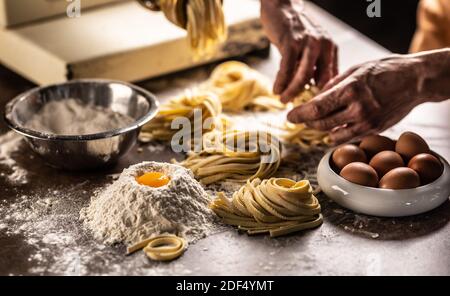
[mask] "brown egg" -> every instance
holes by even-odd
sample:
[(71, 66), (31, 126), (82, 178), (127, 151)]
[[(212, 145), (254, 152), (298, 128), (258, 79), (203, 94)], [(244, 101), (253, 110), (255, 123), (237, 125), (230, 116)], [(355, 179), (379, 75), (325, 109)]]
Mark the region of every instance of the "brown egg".
[(404, 132), (398, 139), (396, 144), (395, 151), (401, 155), (407, 162), (413, 157), (418, 154), (423, 153), (429, 153), (429, 147), (423, 138), (416, 134), (412, 132)]
[(370, 135), (363, 138), (359, 146), (360, 148), (364, 150), (369, 158), (373, 157), (373, 156), (382, 151), (391, 150), (389, 151), (394, 151), (395, 149), (395, 142), (391, 139), (387, 137), (379, 135)]
[(425, 153), (421, 153), (413, 157), (408, 163), (408, 167), (416, 171), (420, 177), (421, 183), (422, 185), (430, 183), (440, 177), (443, 171), (443, 167), (440, 161), (434, 156), (430, 154)]
[(380, 178), (386, 174), (389, 171), (395, 168), (404, 166), (404, 163), (402, 157), (397, 153), (393, 151), (382, 151), (375, 155), (370, 161), (369, 165), (373, 167), (376, 171), (378, 175)]
[(365, 163), (361, 162), (352, 162), (344, 167), (340, 173), (343, 178), (349, 181), (360, 185), (372, 187), (376, 187), (378, 183), (378, 177), (376, 171), (370, 166)]
[(343, 145), (338, 148), (333, 152), (332, 159), (337, 168), (342, 169), (348, 164), (354, 162), (362, 162), (366, 163), (367, 162), (367, 158), (363, 150), (358, 147), (358, 146), (351, 144), (346, 144), (344, 145)]
[(405, 167), (400, 167), (392, 170), (385, 174), (380, 180), (379, 187), (385, 189), (407, 189), (414, 188), (420, 186), (420, 179), (418, 174), (413, 170), (409, 168)]

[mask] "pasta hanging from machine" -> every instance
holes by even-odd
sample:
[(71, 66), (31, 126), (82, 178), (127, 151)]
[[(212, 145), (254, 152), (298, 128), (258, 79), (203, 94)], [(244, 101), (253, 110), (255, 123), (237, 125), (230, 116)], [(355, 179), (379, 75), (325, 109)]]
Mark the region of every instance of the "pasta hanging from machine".
[(152, 10), (161, 10), (169, 21), (182, 28), (187, 31), (187, 39), (195, 60), (212, 56), (216, 53), (219, 47), (227, 38), (227, 28), (225, 22), (225, 18), (221, 0), (138, 0), (143, 6)]
[(223, 10), (221, 0), (189, 0), (187, 4), (187, 26), (188, 38), (193, 55), (195, 59), (212, 56), (217, 50), (220, 44), (226, 40), (227, 36), (227, 29), (225, 23), (225, 19)]

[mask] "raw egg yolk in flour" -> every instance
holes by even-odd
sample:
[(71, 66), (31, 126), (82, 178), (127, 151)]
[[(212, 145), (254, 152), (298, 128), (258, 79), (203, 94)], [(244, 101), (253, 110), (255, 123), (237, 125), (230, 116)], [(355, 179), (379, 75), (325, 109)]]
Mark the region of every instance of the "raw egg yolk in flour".
[(168, 176), (162, 173), (158, 172), (148, 172), (141, 176), (136, 179), (139, 184), (148, 186), (156, 188), (159, 187), (163, 186), (169, 183), (170, 179)]

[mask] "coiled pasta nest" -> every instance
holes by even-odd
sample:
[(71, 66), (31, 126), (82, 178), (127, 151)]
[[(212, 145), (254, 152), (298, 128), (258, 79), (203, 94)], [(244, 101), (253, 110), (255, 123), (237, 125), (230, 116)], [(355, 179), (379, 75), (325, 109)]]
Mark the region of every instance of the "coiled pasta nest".
[(284, 104), (280, 102), (278, 96), (274, 95), (271, 90), (269, 81), (262, 74), (243, 63), (235, 61), (230, 61), (221, 64), (214, 69), (205, 87), (209, 90), (217, 94), (221, 101), (224, 111), (239, 112), (248, 109), (256, 111), (280, 110), (285, 108)]
[(220, 217), (224, 223), (231, 225), (236, 226), (241, 230), (247, 231), (249, 235), (254, 234), (268, 233), (273, 237), (279, 236), (319, 226), (323, 221), (320, 204), (314, 194), (309, 181), (305, 180), (297, 182), (289, 179), (279, 178), (272, 178), (268, 180), (253, 179), (253, 181), (249, 181), (236, 192), (233, 195), (231, 199), (227, 198), (223, 193), (219, 193), (217, 198), (210, 204), (210, 208)]
[(180, 164), (191, 170), (197, 179), (205, 185), (224, 180), (243, 182), (257, 178), (267, 178), (273, 175), (277, 170), (281, 161), (281, 144), (278, 139), (269, 133), (260, 131), (227, 131), (223, 132), (212, 132), (204, 135), (203, 144), (203, 150), (200, 152), (190, 152), (186, 160)]
[[(154, 140), (171, 141), (173, 137), (180, 129), (180, 125), (185, 124), (189, 124), (188, 134), (192, 140), (197, 134), (201, 139), (201, 133), (208, 132), (213, 130), (222, 126), (222, 119), (220, 117), (222, 111), (222, 107), (218, 98), (214, 93), (203, 91), (189, 91), (180, 96), (173, 99), (161, 106), (160, 110), (154, 119), (143, 127), (139, 139), (143, 142), (148, 142)], [(178, 118), (179, 122), (176, 121)]]

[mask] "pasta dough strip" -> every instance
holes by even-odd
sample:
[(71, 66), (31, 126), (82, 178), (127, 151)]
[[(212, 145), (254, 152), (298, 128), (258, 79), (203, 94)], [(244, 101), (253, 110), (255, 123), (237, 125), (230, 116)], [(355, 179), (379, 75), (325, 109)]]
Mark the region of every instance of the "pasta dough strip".
[(172, 235), (158, 235), (144, 240), (133, 245), (127, 248), (127, 255), (130, 255), (137, 251), (142, 249), (147, 246), (150, 242), (158, 238), (172, 238), (176, 236)]
[(184, 252), (186, 248), (187, 244), (185, 240), (179, 237), (172, 235), (160, 235), (142, 241), (132, 246), (127, 249), (127, 256), (141, 249), (143, 249), (144, 252), (150, 259), (158, 261), (168, 261), (173, 260), (181, 256)]

